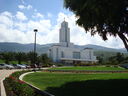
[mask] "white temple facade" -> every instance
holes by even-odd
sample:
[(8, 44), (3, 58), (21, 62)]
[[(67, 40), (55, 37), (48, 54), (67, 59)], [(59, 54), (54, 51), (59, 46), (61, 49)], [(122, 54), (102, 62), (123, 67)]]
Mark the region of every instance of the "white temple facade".
[(71, 63), (78, 63), (82, 62), (87, 63), (93, 63), (97, 62), (96, 57), (93, 53), (94, 53), (93, 50), (94, 49), (88, 48), (82, 49), (82, 50), (78, 48), (75, 48), (73, 43), (70, 43), (70, 28), (68, 26), (68, 22), (64, 21), (61, 24), (61, 26), (59, 34), (59, 43), (55, 45), (54, 45), (50, 48), (49, 49), (47, 53), (49, 58), (51, 58), (54, 62), (58, 62)]

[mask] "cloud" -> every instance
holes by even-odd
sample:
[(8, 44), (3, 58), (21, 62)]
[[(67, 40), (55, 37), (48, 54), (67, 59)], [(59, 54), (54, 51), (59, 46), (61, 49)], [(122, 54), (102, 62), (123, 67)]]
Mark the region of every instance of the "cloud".
[(22, 4), (25, 4), (25, 1), (23, 0), (21, 0)]
[(108, 39), (107, 41), (103, 41), (101, 37), (97, 34), (95, 36), (91, 36), (89, 32), (87, 33), (86, 34), (85, 30), (77, 25), (76, 24), (77, 17), (76, 19), (75, 15), (71, 14), (65, 14), (61, 12), (58, 14), (58, 16), (57, 23), (60, 24), (64, 19), (64, 17), (67, 22), (68, 20), (69, 25), (71, 38), (70, 38), (71, 40), (70, 41), (78, 45), (93, 44), (103, 46), (114, 48), (122, 48), (124, 47), (123, 43), (120, 39), (119, 37), (113, 38), (115, 37), (109, 36), (108, 35)]
[(52, 16), (52, 14), (51, 13), (47, 13), (47, 15), (50, 19)]
[(32, 5), (29, 5), (25, 8), (29, 9), (32, 9)]
[(33, 13), (35, 14), (31, 17), (36, 18), (43, 18), (44, 16), (44, 15), (38, 12), (35, 12), (37, 13)]
[(22, 10), (23, 9), (25, 9), (25, 6), (23, 5), (18, 5), (18, 8)]
[(17, 19), (22, 21), (27, 20), (27, 17), (24, 15), (25, 14), (19, 11), (16, 13), (16, 17)]
[(27, 9), (28, 10), (33, 8), (32, 5), (26, 5), (28, 6), (22, 5), (18, 5), (18, 8), (22, 10), (25, 9)]
[(34, 12), (37, 12), (37, 9), (34, 9)]
[(1, 15), (8, 16), (8, 17), (12, 17), (12, 14), (10, 12), (6, 11), (2, 13), (1, 14)]
[[(53, 24), (50, 19), (45, 19), (43, 14), (39, 13), (34, 13), (33, 16), (41, 17), (43, 17), (36, 20), (28, 20), (24, 13), (23, 13), (19, 11), (13, 17), (12, 13), (6, 11), (1, 13), (0, 14), (0, 42), (10, 42), (27, 43), (33, 43), (34, 41), (34, 34), (33, 29), (37, 28), (38, 29), (37, 38), (37, 43), (40, 44), (54, 43), (58, 43), (59, 41), (59, 34), (60, 24), (64, 21), (64, 17), (68, 24), (69, 24), (71, 41), (72, 42), (75, 44), (80, 45), (91, 44), (100, 45), (113, 48), (120, 48), (124, 47), (123, 43), (122, 42), (119, 38), (120, 37), (114, 38), (109, 36), (109, 40), (107, 41), (103, 41), (99, 35), (97, 34), (93, 37), (89, 34), (91, 33), (86, 33), (85, 30), (77, 25), (76, 25), (75, 21), (78, 19), (72, 14), (65, 14), (61, 12), (60, 13), (59, 12), (56, 20), (56, 24), (53, 25)], [(12, 19), (13, 21), (13, 25), (12, 23)], [(14, 20), (16, 18), (15, 17), (18, 19)], [(25, 22), (23, 21), (26, 20)], [(20, 23), (19, 21), (20, 19)]]
[(12, 14), (10, 12), (6, 11), (0, 14), (0, 24), (6, 25), (6, 27), (11, 27), (12, 23), (13, 23), (12, 20)]

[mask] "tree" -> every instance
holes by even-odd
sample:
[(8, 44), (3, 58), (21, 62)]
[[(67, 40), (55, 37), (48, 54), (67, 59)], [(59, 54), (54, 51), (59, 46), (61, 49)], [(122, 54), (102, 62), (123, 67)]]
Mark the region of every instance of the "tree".
[(116, 54), (116, 60), (120, 63), (124, 61), (125, 59), (124, 54), (119, 52)]
[(6, 52), (4, 53), (3, 54), (3, 59), (7, 65), (8, 63), (9, 65), (10, 61), (12, 61), (14, 57), (14, 54), (10, 52)]
[(108, 64), (112, 65), (116, 65), (120, 63), (116, 60), (116, 56), (111, 56), (113, 57), (109, 57)]
[(119, 36), (120, 38), (123, 42), (128, 52), (128, 0), (65, 0), (64, 6), (73, 12), (74, 12), (78, 19), (76, 22), (78, 25), (83, 27), (86, 31), (91, 33), (91, 35), (95, 35), (97, 33), (101, 36), (103, 40), (107, 40), (109, 38), (106, 36), (110, 35), (115, 36), (113, 37)]
[(99, 56), (97, 56), (97, 61), (98, 59), (99, 64), (103, 64), (103, 57)]
[(18, 62), (18, 64), (21, 64), (22, 61), (25, 61), (26, 55), (26, 54), (22, 52), (18, 52), (17, 54), (16, 52), (15, 58)]
[[(27, 52), (27, 57), (31, 64), (34, 64), (36, 62), (33, 60), (37, 60), (37, 58), (38, 54), (33, 52), (29, 52), (28, 54)], [(35, 59), (34, 57), (35, 54)]]
[(128, 63), (128, 57), (126, 57), (123, 63)]
[(114, 64), (121, 64), (124, 60), (125, 62), (125, 58), (123, 53), (118, 52), (115, 56), (109, 57), (109, 62), (110, 62)]
[(50, 57), (49, 59), (47, 55), (48, 54), (41, 54), (39, 58), (39, 60), (43, 65), (44, 66), (49, 66), (51, 63)]

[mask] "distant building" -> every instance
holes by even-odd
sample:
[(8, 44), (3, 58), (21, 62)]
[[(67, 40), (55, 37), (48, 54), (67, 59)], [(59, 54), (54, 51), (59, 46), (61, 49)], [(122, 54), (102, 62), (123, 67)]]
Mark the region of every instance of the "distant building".
[(54, 45), (50, 48), (49, 49), (47, 55), (48, 53), (48, 57), (49, 57), (55, 62), (71, 63), (78, 63), (82, 62), (87, 63), (92, 63), (97, 62), (96, 57), (95, 55), (94, 57), (93, 51), (94, 50), (90, 48), (86, 48), (82, 50), (78, 48), (75, 48), (73, 43), (70, 43), (70, 28), (68, 28), (68, 22), (64, 21), (61, 24), (61, 26), (59, 36), (59, 43), (55, 45)]

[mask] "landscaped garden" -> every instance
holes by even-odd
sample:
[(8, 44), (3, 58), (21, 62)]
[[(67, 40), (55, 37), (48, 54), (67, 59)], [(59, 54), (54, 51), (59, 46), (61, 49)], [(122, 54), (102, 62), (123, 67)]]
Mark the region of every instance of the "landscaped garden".
[[(50, 93), (55, 95), (56, 96), (118, 96), (125, 96), (123, 95), (127, 92), (128, 86), (127, 81), (128, 83), (128, 73), (106, 73), (94, 74), (74, 73), (68, 73), (44, 72), (36, 72), (25, 76), (24, 79), (26, 81), (34, 85), (42, 90), (44, 90)], [(106, 69), (110, 67), (105, 67), (106, 70), (126, 70), (122, 68), (112, 69), (113, 68), (108, 69)], [(71, 71), (73, 68), (81, 70), (81, 67), (71, 67)], [(93, 68), (91, 69), (95, 70), (98, 68), (96, 67), (89, 67), (90, 68)], [(84, 69), (88, 69), (89, 71), (88, 67), (84, 67)], [(100, 69), (98, 66), (99, 70), (103, 70), (102, 69), (102, 68)], [(62, 67), (61, 69), (63, 69)]]

